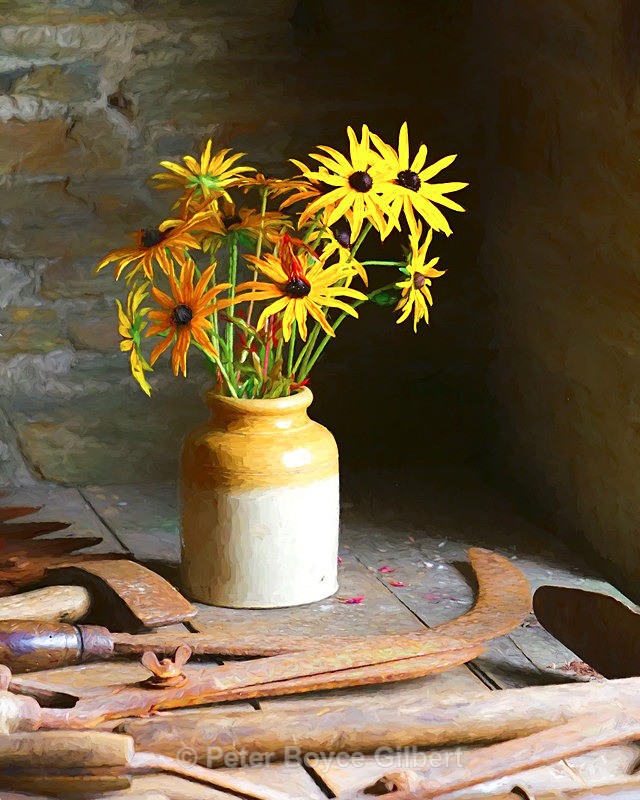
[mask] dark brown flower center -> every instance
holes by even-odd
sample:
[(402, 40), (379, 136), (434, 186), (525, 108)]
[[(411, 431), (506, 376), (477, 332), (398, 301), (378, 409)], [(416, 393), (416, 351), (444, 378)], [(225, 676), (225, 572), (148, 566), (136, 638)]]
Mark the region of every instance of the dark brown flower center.
[(396, 184), (415, 192), (419, 190), (421, 186), (421, 180), (418, 174), (411, 170), (404, 170), (399, 172), (396, 178)]
[(292, 298), (302, 298), (310, 294), (311, 288), (310, 284), (303, 278), (299, 277), (293, 277), (284, 285), (284, 291), (286, 295)]
[(373, 185), (373, 181), (370, 175), (365, 171), (356, 171), (350, 175), (348, 181), (351, 188), (358, 192), (363, 193), (370, 191)]
[(237, 225), (237, 224), (241, 223), (241, 219), (239, 215), (234, 215), (223, 218), (223, 222), (224, 226), (228, 229), (233, 225)]
[(148, 248), (156, 246), (164, 240), (165, 234), (156, 228), (141, 229), (140, 241), (142, 246)]
[(339, 245), (344, 248), (350, 249), (351, 245), (351, 231), (349, 223), (345, 219), (341, 219), (333, 225), (330, 229)]
[(186, 325), (193, 319), (193, 312), (191, 308), (184, 304), (178, 304), (173, 310), (171, 316), (171, 322), (178, 327)]
[(413, 285), (416, 290), (421, 290), (425, 284), (426, 280), (426, 276), (418, 272), (415, 272), (413, 278)]

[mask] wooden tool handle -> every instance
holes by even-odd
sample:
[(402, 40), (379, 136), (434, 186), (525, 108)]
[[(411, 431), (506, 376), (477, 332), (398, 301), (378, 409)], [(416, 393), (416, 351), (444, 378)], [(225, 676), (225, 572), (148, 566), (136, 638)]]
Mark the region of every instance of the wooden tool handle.
[(0, 736), (0, 771), (9, 769), (36, 772), (51, 770), (57, 771), (61, 770), (127, 766), (134, 755), (134, 740), (128, 735), (99, 731), (36, 731)]
[(0, 664), (0, 735), (10, 734), (16, 731), (32, 731), (40, 727), (42, 720), (42, 711), (38, 703), (34, 698), (27, 696), (23, 697), (12, 694), (8, 690), (12, 677), (10, 669), (6, 665)]
[(74, 626), (63, 623), (49, 623), (36, 620), (0, 621), (0, 663), (10, 668), (12, 672), (27, 672), (66, 666), (103, 658), (109, 658), (113, 653), (113, 643), (108, 630), (99, 626)]
[(81, 619), (88, 613), (91, 603), (89, 592), (86, 588), (79, 586), (52, 586), (7, 597), (0, 599), (0, 620), (40, 620), (50, 622), (75, 622)]

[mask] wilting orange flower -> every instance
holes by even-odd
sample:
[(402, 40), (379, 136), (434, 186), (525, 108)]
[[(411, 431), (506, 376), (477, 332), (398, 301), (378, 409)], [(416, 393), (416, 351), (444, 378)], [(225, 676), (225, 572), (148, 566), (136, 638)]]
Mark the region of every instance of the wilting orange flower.
[(187, 353), (192, 340), (211, 358), (217, 359), (218, 354), (207, 333), (214, 329), (209, 317), (215, 310), (227, 307), (230, 303), (229, 299), (213, 302), (217, 295), (222, 291), (229, 288), (230, 284), (219, 284), (207, 289), (214, 273), (215, 265), (211, 266), (203, 272), (194, 287), (194, 262), (188, 258), (182, 267), (179, 281), (170, 272), (171, 297), (154, 286), (151, 295), (162, 308), (148, 312), (148, 318), (154, 322), (145, 333), (145, 337), (160, 334), (167, 335), (153, 350), (150, 357), (151, 366), (175, 341), (171, 360), (173, 371), (176, 376), (180, 370), (186, 378), (186, 363)]
[(173, 273), (172, 257), (180, 266), (184, 263), (188, 249), (200, 249), (200, 244), (191, 232), (203, 225), (212, 212), (202, 212), (187, 220), (166, 220), (156, 228), (141, 229), (135, 235), (138, 245), (113, 251), (100, 261), (96, 269), (96, 273), (110, 263), (117, 261), (114, 272), (116, 281), (125, 269), (131, 265), (128, 280), (141, 269), (147, 279), (153, 280), (154, 264), (158, 265), (165, 274)]
[(242, 176), (233, 181), (229, 186), (240, 188), (243, 193), (247, 193), (252, 188), (264, 189), (270, 197), (276, 197), (289, 192), (300, 191), (304, 189), (308, 183), (303, 177), (287, 179), (270, 178), (258, 172), (254, 175)]

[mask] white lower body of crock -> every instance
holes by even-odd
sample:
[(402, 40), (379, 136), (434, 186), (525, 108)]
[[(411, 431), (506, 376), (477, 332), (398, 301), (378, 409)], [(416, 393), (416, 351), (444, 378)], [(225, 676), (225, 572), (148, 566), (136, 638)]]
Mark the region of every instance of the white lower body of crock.
[(196, 600), (213, 605), (240, 608), (270, 608), (300, 605), (324, 599), (338, 591), (337, 568), (339, 521), (339, 479), (337, 475), (302, 486), (243, 490), (213, 489), (182, 497), (182, 577), (184, 589)]

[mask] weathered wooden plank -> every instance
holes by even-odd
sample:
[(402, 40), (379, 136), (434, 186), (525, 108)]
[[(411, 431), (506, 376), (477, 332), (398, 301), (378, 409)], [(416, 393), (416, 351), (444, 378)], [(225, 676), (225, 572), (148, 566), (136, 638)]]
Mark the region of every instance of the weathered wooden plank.
[(142, 561), (161, 561), (166, 564), (177, 565), (180, 559), (180, 551), (176, 489), (175, 484), (156, 484), (107, 487), (82, 487), (81, 492), (101, 518), (133, 554), (136, 559)]
[[(268, 764), (245, 767), (241, 768), (242, 777), (251, 780), (255, 780), (256, 784), (286, 791), (291, 796), (291, 800), (326, 800), (326, 796), (319, 788), (315, 782), (300, 764), (292, 763), (288, 764)], [(237, 771), (233, 769), (221, 768), (219, 772), (227, 774)]]
[(100, 536), (103, 541), (91, 548), (83, 549), (83, 553), (103, 553), (126, 552), (126, 549), (112, 532), (99, 518), (77, 489), (46, 484), (12, 489), (0, 496), (0, 506), (11, 505), (25, 505), (42, 507), (37, 513), (14, 521), (49, 521), (72, 522), (71, 527), (45, 536), (52, 537), (67, 537)]
[[(290, 608), (257, 610), (219, 608), (198, 604), (198, 615), (190, 622), (196, 630), (203, 631), (221, 629), (228, 635), (241, 637), (247, 630), (263, 632), (265, 636), (294, 634), (314, 637), (368, 635), (424, 630), (424, 625), (364, 568), (353, 557), (345, 555), (339, 569), (339, 590), (335, 596), (313, 603)], [(355, 597), (364, 597), (363, 602), (350, 604), (343, 601)]]
[[(154, 774), (132, 777), (130, 788), (105, 797), (104, 800), (127, 800), (130, 796), (135, 797), (143, 793), (157, 793), (172, 800), (235, 800), (234, 796), (215, 788), (176, 776), (165, 774)], [(97, 797), (91, 800), (99, 800)]]

